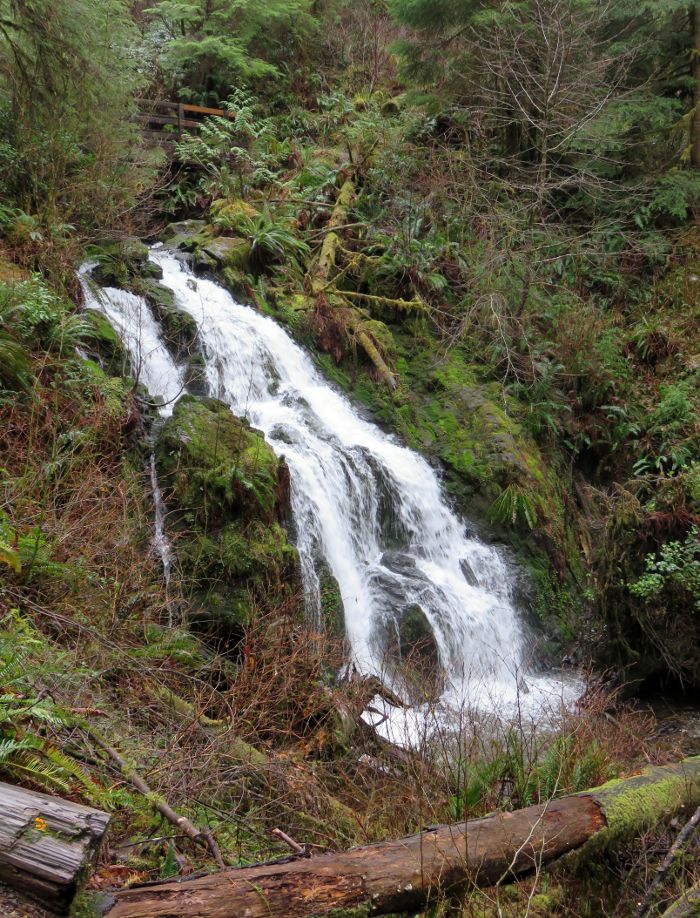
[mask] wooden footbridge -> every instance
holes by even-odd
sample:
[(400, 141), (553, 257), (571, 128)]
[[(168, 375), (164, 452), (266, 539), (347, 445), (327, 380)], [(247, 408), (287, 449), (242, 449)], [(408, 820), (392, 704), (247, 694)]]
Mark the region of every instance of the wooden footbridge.
[(233, 119), (234, 114), (225, 110), (177, 102), (153, 100), (137, 100), (139, 111), (133, 118), (142, 128), (144, 136), (148, 142), (161, 145), (169, 145), (182, 139), (183, 135), (200, 129), (203, 121), (206, 117), (215, 116)]

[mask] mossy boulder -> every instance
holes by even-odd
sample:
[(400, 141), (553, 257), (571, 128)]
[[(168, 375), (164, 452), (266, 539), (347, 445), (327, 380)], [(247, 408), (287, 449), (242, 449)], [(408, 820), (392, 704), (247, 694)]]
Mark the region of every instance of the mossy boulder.
[(113, 377), (120, 377), (127, 373), (129, 366), (129, 359), (119, 336), (110, 323), (101, 313), (91, 309), (85, 312), (84, 319), (89, 327), (89, 335), (85, 337), (86, 344), (85, 348), (89, 356), (93, 357), (106, 374)]
[(260, 216), (260, 212), (251, 204), (241, 199), (223, 199), (214, 202), (211, 207), (211, 223), (223, 233), (231, 232), (235, 234), (240, 232), (242, 226), (248, 220), (255, 220)]
[(135, 237), (128, 237), (123, 240), (101, 245), (95, 254), (98, 261), (98, 265), (93, 272), (94, 279), (103, 286), (120, 287), (131, 287), (136, 278), (148, 278), (161, 279), (163, 274), (161, 267), (149, 260), (149, 250), (147, 245)]
[(225, 404), (215, 399), (189, 395), (182, 397), (158, 434), (155, 451), (158, 471), (167, 505), (174, 511), (174, 521), (181, 534), (178, 544), (178, 555), (182, 571), (192, 585), (193, 623), (231, 644), (239, 639), (250, 618), (251, 596), (264, 597), (294, 589), (297, 584), (297, 556), (280, 522), (286, 516), (288, 478), (285, 463), (277, 458), (260, 433), (235, 416)]
[(217, 399), (185, 395), (176, 404), (172, 417), (167, 420), (159, 434), (156, 446), (156, 455), (161, 474), (165, 476), (169, 491), (179, 506), (186, 508), (195, 523), (207, 528), (214, 524), (223, 525), (233, 519), (247, 518), (274, 521), (277, 513), (279, 461), (260, 433), (252, 429), (247, 422), (233, 415), (227, 405)]
[(145, 297), (162, 327), (163, 339), (176, 360), (185, 361), (190, 357), (197, 344), (198, 332), (196, 320), (177, 305), (172, 290), (155, 281), (145, 280), (138, 286), (137, 291)]
[(182, 251), (193, 252), (201, 243), (203, 234), (206, 228), (205, 221), (191, 219), (168, 224), (162, 232), (160, 238), (170, 248), (180, 249)]
[(247, 240), (242, 238), (221, 236), (211, 240), (203, 246), (203, 251), (214, 260), (219, 267), (223, 269), (227, 268), (245, 271), (249, 263), (251, 252), (251, 243)]
[(241, 270), (231, 267), (225, 267), (219, 274), (219, 280), (236, 300), (244, 300), (248, 294), (248, 282), (246, 274)]

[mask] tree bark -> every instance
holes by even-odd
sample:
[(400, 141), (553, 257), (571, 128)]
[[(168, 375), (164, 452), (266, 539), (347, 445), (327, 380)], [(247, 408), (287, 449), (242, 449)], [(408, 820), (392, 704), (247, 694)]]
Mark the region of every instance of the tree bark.
[(694, 84), (694, 111), (691, 132), (691, 164), (696, 169), (700, 169), (700, 2), (695, 2), (691, 10), (691, 23), (693, 36), (692, 49), (692, 73)]
[(105, 910), (110, 918), (196, 918), (309, 918), (342, 909), (364, 906), (367, 916), (421, 908), (432, 893), (455, 889), (470, 884), (485, 886), (512, 881), (571, 851), (582, 849), (581, 857), (599, 855), (603, 847), (633, 836), (686, 804), (700, 803), (700, 756), (675, 766), (653, 767), (632, 778), (613, 782), (593, 790), (510, 813), (502, 813), (465, 823), (437, 827), (403, 839), (316, 857), (223, 871), (202, 878), (126, 889), (117, 892), (114, 903)]
[(700, 882), (689, 889), (664, 912), (662, 918), (689, 918), (700, 914)]
[(0, 782), (0, 880), (61, 913), (67, 910), (81, 882), (93, 863), (110, 818), (106, 813), (65, 800)]

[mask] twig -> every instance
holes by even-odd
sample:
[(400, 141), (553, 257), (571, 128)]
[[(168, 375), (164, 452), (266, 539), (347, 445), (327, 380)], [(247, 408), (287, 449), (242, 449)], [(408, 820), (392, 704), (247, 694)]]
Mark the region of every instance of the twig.
[(178, 828), (193, 841), (200, 843), (204, 842), (209, 848), (218, 866), (223, 869), (226, 865), (222, 857), (219, 847), (214, 839), (210, 829), (200, 829), (193, 825), (187, 817), (180, 815), (164, 800), (154, 793), (144, 780), (120, 755), (106, 740), (89, 727), (83, 727), (86, 733), (108, 756), (113, 763), (130, 783), (153, 804), (156, 809), (173, 825)]
[(308, 857), (309, 853), (307, 847), (301, 845), (279, 828), (274, 828), (270, 834), (284, 842), (289, 847), (294, 851), (301, 856)]

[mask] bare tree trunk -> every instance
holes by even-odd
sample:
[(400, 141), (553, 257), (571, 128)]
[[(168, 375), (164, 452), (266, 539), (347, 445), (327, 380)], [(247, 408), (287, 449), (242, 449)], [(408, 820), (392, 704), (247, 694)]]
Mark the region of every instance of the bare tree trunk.
[(510, 881), (527, 874), (596, 838), (594, 856), (600, 857), (601, 844), (613, 844), (638, 833), (686, 805), (700, 802), (700, 756), (672, 766), (650, 768), (640, 775), (580, 794), (510, 813), (497, 814), (467, 823), (436, 827), (418, 835), (343, 852), (224, 871), (202, 878), (120, 890), (108, 912), (109, 918), (173, 918), (198, 915), (216, 918), (308, 918), (337, 910), (365, 906), (365, 914), (376, 915), (421, 908), (432, 893), (471, 885), (488, 886)]

